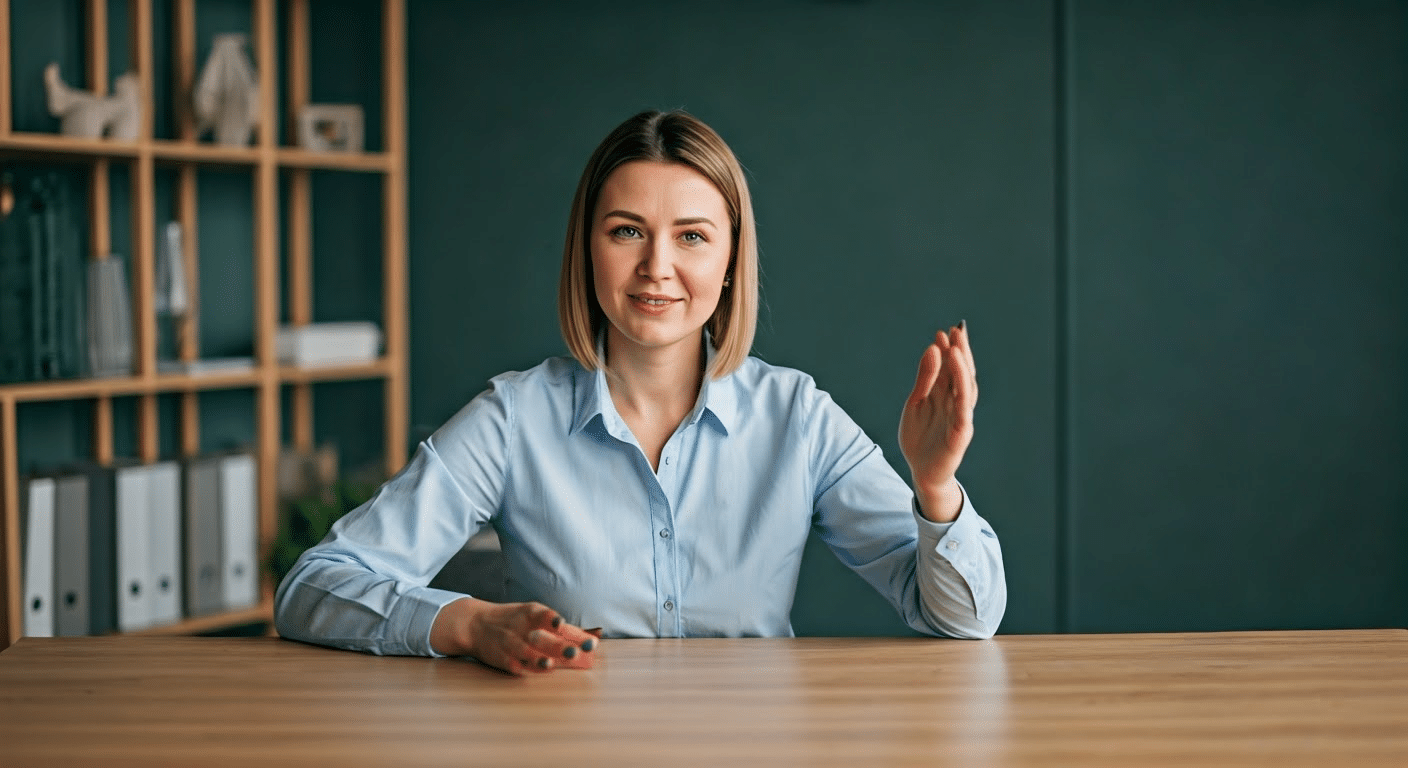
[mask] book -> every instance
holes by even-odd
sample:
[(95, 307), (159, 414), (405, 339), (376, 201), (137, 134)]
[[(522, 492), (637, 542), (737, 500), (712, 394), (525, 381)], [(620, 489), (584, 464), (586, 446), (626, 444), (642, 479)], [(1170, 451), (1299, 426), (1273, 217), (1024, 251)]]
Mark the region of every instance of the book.
[(381, 331), (376, 324), (368, 322), (336, 322), (281, 327), (276, 334), (276, 353), (280, 363), (301, 367), (367, 363), (377, 359), (382, 340)]
[(164, 374), (181, 374), (195, 376), (249, 372), (254, 369), (254, 359), (250, 357), (222, 357), (218, 358), (205, 358), (188, 361), (174, 360), (158, 360), (158, 372)]

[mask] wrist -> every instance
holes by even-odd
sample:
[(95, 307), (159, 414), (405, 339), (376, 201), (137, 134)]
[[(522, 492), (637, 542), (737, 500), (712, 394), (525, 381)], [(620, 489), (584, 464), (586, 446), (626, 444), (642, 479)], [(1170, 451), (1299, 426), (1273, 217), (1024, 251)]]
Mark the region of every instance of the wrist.
[(950, 478), (947, 482), (931, 485), (916, 484), (915, 489), (916, 498), (921, 516), (933, 523), (950, 523), (956, 520), (962, 509), (963, 503), (963, 492), (956, 479)]
[(467, 596), (455, 600), (443, 606), (433, 622), (430, 637), (431, 648), (437, 653), (447, 656), (473, 656), (474, 652), (475, 625), (484, 608), (490, 604), (485, 601)]

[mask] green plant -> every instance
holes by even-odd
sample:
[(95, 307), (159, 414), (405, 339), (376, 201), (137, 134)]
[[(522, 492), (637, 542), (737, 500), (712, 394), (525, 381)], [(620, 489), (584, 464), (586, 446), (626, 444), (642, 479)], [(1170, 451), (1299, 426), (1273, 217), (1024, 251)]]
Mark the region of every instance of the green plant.
[(327, 534), (335, 522), (348, 512), (370, 499), (379, 486), (375, 483), (348, 481), (339, 481), (317, 494), (287, 502), (284, 508), (282, 523), (273, 545), (268, 565), (276, 584), (282, 581), (305, 550), (321, 541)]

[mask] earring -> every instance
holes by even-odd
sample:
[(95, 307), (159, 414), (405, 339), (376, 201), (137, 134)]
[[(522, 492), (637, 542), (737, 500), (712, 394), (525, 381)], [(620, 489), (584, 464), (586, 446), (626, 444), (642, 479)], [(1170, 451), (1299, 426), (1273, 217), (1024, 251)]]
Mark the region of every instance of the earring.
[(726, 275), (722, 285), (726, 288), (731, 286), (731, 275)]

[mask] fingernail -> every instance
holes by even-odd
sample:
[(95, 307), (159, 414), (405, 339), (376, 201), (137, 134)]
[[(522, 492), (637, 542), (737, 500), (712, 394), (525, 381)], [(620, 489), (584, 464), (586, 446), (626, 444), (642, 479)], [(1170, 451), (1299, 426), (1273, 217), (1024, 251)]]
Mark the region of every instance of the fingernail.
[(966, 330), (966, 319), (961, 319), (960, 322), (959, 329), (962, 330)]
[(551, 660), (545, 657), (543, 657), (538, 659), (537, 666), (542, 669), (548, 669), (551, 665)]
[(575, 657), (579, 650), (575, 647), (568, 646), (563, 652), (563, 656), (567, 659), (571, 659)]
[(588, 639), (581, 644), (581, 649), (586, 652), (592, 651), (595, 645), (595, 639)]
[(555, 616), (552, 620), (551, 625), (554, 629), (558, 628), (562, 622), (562, 618), (559, 616)]

